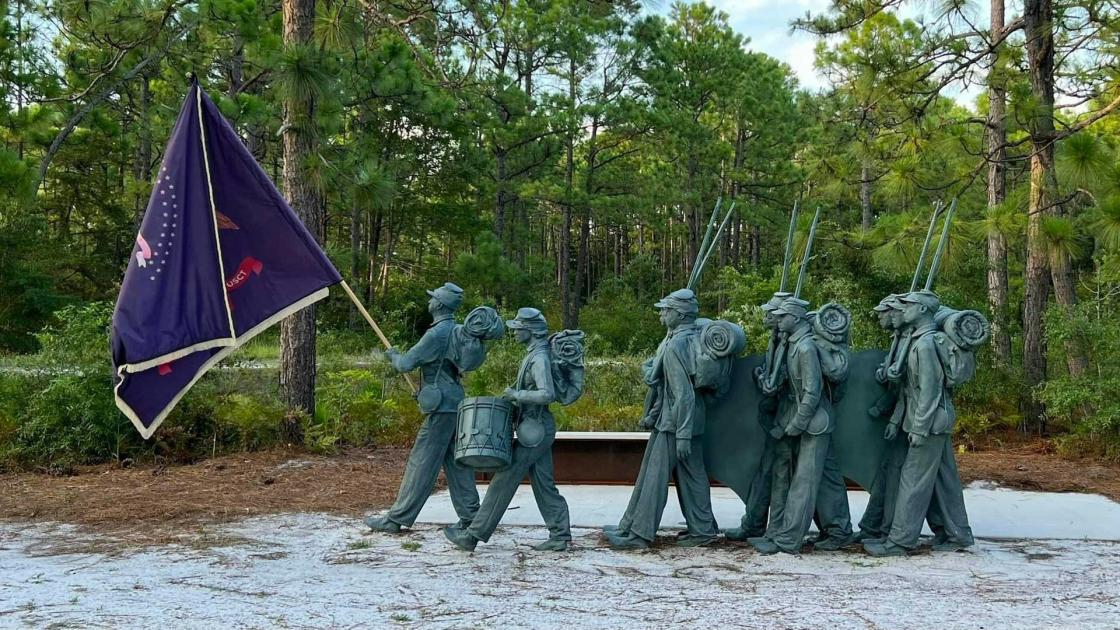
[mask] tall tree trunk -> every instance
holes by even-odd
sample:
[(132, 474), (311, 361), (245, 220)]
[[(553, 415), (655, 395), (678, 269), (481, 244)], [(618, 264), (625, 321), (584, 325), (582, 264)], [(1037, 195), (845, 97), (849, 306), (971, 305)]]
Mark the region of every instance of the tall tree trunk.
[[(1051, 257), (1051, 279), (1054, 290), (1055, 299), (1072, 318), (1073, 307), (1077, 304), (1078, 300), (1074, 283), (1074, 274), (1069, 254), (1063, 251)], [(1067, 368), (1072, 376), (1079, 376), (1085, 372), (1089, 366), (1088, 358), (1085, 353), (1079, 335), (1073, 334), (1064, 343), (1066, 355)]]
[[(573, 130), (567, 134), (565, 183), (566, 187), (566, 196), (563, 213), (563, 224), (561, 228), (559, 247), (559, 280), (562, 308), (562, 323), (565, 328), (572, 329), (577, 328), (577, 320), (574, 314), (570, 277), (571, 259), (570, 247), (574, 196), (574, 153), (575, 135)], [(569, 62), (569, 106), (575, 116), (576, 90), (576, 63), (574, 57)]]
[(506, 216), (508, 204), (506, 174), (506, 155), (504, 151), (499, 150), (496, 155), (496, 176), (495, 181), (497, 188), (495, 203), (494, 233), (503, 245), (503, 253), (505, 253), (505, 244)]
[(1054, 61), (1052, 11), (1051, 0), (1024, 0), (1024, 21), (1030, 81), (1034, 100), (1033, 114), (1027, 125), (1031, 143), (1030, 176), (1030, 192), (1028, 208), (1027, 257), (1023, 314), (1024, 344), (1024, 369), (1029, 393), (1025, 406), (1025, 424), (1035, 424), (1041, 430), (1045, 429), (1044, 408), (1034, 399), (1033, 391), (1046, 377), (1047, 372), (1044, 315), (1051, 279), (1045, 238), (1042, 232), (1043, 219), (1051, 212), (1054, 195), (1052, 184), (1054, 180), (1053, 143), (1054, 130), (1053, 109), (1054, 98), (1053, 73)]
[[(292, 207), (315, 239), (321, 241), (322, 207), (319, 197), (320, 193), (306, 170), (305, 165), (316, 150), (317, 140), (314, 125), (315, 103), (313, 97), (298, 98), (290, 94), (284, 101), (283, 169), (284, 192)], [(312, 305), (283, 320), (280, 329), (280, 393), (288, 408), (314, 414), (316, 364), (315, 305)], [(283, 30), (284, 44), (290, 47), (307, 45), (311, 39), (315, 13), (315, 0), (283, 0)]]
[(750, 262), (752, 266), (757, 268), (760, 264), (761, 252), (760, 254), (761, 238), (760, 226), (756, 224), (750, 226), (750, 241), (749, 246)]
[[(352, 203), (351, 209), (350, 234), (351, 255), (350, 268), (350, 280), (355, 283), (360, 279), (361, 267), (361, 256), (363, 214), (357, 203)], [(358, 313), (355, 305), (351, 304), (349, 316), (349, 325), (352, 329), (358, 322)]]
[(367, 249), (368, 260), (367, 269), (366, 304), (373, 303), (376, 292), (377, 274), (381, 235), (384, 223), (382, 211), (377, 210), (371, 218), (369, 227), (367, 231)]
[[(133, 166), (133, 179), (137, 182), (148, 182), (151, 174), (152, 146), (150, 115), (150, 106), (151, 102), (149, 73), (143, 73), (139, 80), (140, 95), (138, 116), (139, 120), (139, 140)], [(141, 195), (137, 194), (134, 201), (135, 225), (139, 227), (146, 205), (146, 199)]]
[(861, 226), (863, 230), (869, 230), (872, 224), (873, 216), (871, 200), (871, 178), (870, 167), (865, 161), (861, 168), (860, 194), (861, 210)]
[[(997, 46), (990, 52), (988, 81), (989, 111), (987, 124), (988, 160), (987, 201), (990, 208), (998, 206), (1006, 199), (1006, 130), (1005, 126), (1006, 90), (1004, 86), (1003, 65), (998, 57), (1002, 46)], [(1003, 366), (1009, 364), (1011, 357), (1011, 340), (1008, 328), (1008, 245), (1005, 235), (993, 229), (988, 236), (988, 299), (992, 320), (992, 335), (996, 361)], [(990, 0), (991, 41), (1001, 41), (1005, 22), (1005, 11), (1004, 0)]]

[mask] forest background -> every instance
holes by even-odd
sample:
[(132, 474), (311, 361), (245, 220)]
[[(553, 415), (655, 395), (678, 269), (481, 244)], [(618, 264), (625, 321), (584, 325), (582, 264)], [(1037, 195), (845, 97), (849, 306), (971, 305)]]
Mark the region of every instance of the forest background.
[[(77, 464), (145, 458), (179, 461), (294, 441), (322, 450), (408, 442), (420, 417), (401, 379), (390, 375), (371, 332), (347, 300), (331, 299), (254, 341), (201, 381), (147, 444), (111, 402), (107, 323), (168, 133), (194, 73), (396, 344), (412, 344), (428, 325), (425, 290), (451, 279), (465, 288), (469, 306), (488, 303), (509, 314), (521, 305), (540, 305), (554, 328), (582, 328), (590, 334), (588, 395), (559, 414), (562, 429), (635, 429), (640, 409), (638, 365), (663, 336), (652, 302), (685, 283), (716, 198), (737, 208), (698, 287), (703, 313), (742, 322), (755, 352), (766, 344), (757, 308), (777, 288), (788, 218), (796, 200), (803, 207), (794, 242), (801, 252), (814, 208), (822, 210), (806, 291), (813, 304), (836, 301), (852, 310), (854, 348), (886, 347), (869, 309), (885, 295), (908, 288), (935, 201), (960, 200), (937, 289), (947, 304), (986, 311), (995, 328), (976, 381), (957, 393), (962, 449), (1007, 430), (1043, 434), (1065, 455), (1120, 459), (1120, 191), (1120, 89), (1120, 7), (1097, 0), (944, 1), (842, 0), (789, 26), (818, 38), (814, 61), (825, 87), (802, 89), (789, 66), (750, 48), (723, 13), (707, 5), (565, 0), (0, 0), (0, 457), (0, 467), (64, 471)], [(520, 350), (505, 340), (466, 384), (473, 394), (494, 394), (513, 379)], [(300, 352), (317, 352), (319, 372), (300, 371)]]

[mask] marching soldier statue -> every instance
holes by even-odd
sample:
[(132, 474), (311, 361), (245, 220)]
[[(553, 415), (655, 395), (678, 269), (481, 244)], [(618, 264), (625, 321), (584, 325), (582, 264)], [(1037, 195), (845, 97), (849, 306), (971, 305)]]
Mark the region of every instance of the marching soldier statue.
[(365, 524), (373, 530), (388, 533), (399, 533), (402, 527), (411, 527), (434, 487), (440, 468), (444, 470), (452, 503), (462, 526), (470, 525), (479, 507), (479, 500), (472, 471), (454, 462), (453, 443), (457, 427), (456, 408), (464, 396), (459, 370), (453, 358), (462, 349), (453, 347), (464, 338), (455, 334), (457, 325), (452, 316), (463, 302), (463, 290), (454, 284), (446, 283), (441, 287), (427, 292), (430, 297), (428, 308), (434, 321), (417, 344), (403, 353), (394, 348), (388, 349), (388, 356), (394, 369), (402, 374), (420, 368), (423, 383), (417, 395), (417, 402), (425, 417), (410, 454), (396, 501), (386, 515), (366, 517)]
[[(510, 466), (496, 473), (490, 482), (480, 509), (469, 524), (452, 525), (444, 529), (445, 536), (461, 550), (473, 551), (478, 542), (488, 542), (512, 500), (520, 482), (528, 475), (539, 510), (550, 532), (549, 539), (533, 548), (539, 551), (565, 551), (571, 542), (568, 505), (559, 492), (554, 479), (551, 448), (555, 439), (556, 425), (548, 404), (558, 400), (564, 404), (574, 402), (582, 391), (582, 346), (578, 343), (584, 334), (579, 331), (564, 331), (549, 338), (547, 322), (541, 312), (534, 308), (520, 308), (515, 319), (506, 322), (506, 326), (515, 332), (517, 341), (527, 346), (527, 353), (521, 364), (515, 385), (505, 390), (501, 397), (520, 407), (520, 418)], [(556, 353), (568, 356), (554, 356), (553, 345), (558, 347)]]
[(900, 381), (900, 403), (903, 407), (902, 429), (909, 444), (900, 473), (898, 490), (887, 540), (865, 542), (864, 547), (872, 556), (889, 556), (904, 555), (918, 546), (922, 526), (928, 514), (935, 534), (934, 550), (958, 550), (971, 546), (974, 542), (965, 507), (962, 489), (951, 442), (951, 432), (957, 418), (948, 383), (952, 382), (952, 374), (947, 374), (947, 359), (954, 350), (935, 322), (935, 315), (941, 307), (939, 298), (929, 290), (907, 293), (897, 299), (902, 305), (902, 324), (912, 330), (903, 340), (900, 352), (904, 362), (902, 375), (893, 370), (888, 376)]
[(812, 336), (812, 327), (807, 317), (808, 302), (791, 296), (772, 312), (784, 337), (784, 355), (778, 354), (784, 361), (787, 400), (780, 406), (775, 431), (782, 432), (774, 454), (770, 524), (765, 536), (747, 539), (761, 554), (781, 552), (799, 554), (813, 516), (829, 450), (834, 423), (817, 346)]
[(858, 539), (862, 542), (880, 541), (885, 539), (890, 530), (901, 467), (906, 453), (906, 438), (899, 433), (904, 408), (899, 402), (899, 386), (888, 378), (888, 372), (898, 360), (897, 353), (900, 336), (909, 333), (902, 327), (901, 318), (902, 303), (893, 294), (881, 300), (872, 310), (876, 313), (880, 326), (894, 336), (890, 349), (876, 372), (876, 380), (887, 387), (886, 392), (868, 412), (871, 417), (886, 420), (883, 438), (888, 444), (869, 491), (869, 502), (859, 523)]
[[(771, 333), (763, 364), (757, 368), (753, 376), (762, 394), (759, 403), (759, 418), (766, 435), (759, 466), (744, 502), (745, 508), (739, 527), (725, 530), (724, 535), (728, 540), (743, 541), (764, 535), (767, 527), (771, 495), (772, 466), (776, 440), (781, 436), (774, 433), (775, 421), (779, 405), (778, 392), (769, 385), (769, 376), (779, 344), (780, 333), (776, 319), (772, 314), (791, 293), (780, 291), (774, 293), (771, 299), (760, 306), (763, 314), (763, 324)], [(791, 237), (793, 224), (791, 220)], [(789, 244), (787, 239), (787, 253)]]
[(698, 301), (692, 289), (679, 289), (655, 304), (660, 310), (660, 319), (668, 331), (654, 358), (645, 364), (645, 380), (650, 390), (641, 426), (651, 431), (636, 484), (625, 512), (617, 527), (605, 527), (604, 532), (611, 546), (618, 549), (640, 549), (649, 547), (654, 540), (667, 501), (669, 481), (675, 476), (682, 509), (687, 523), (687, 534), (677, 541), (680, 546), (700, 546), (716, 541), (718, 530), (711, 506), (709, 481), (704, 462), (701, 439), (705, 428), (705, 404), (693, 386), (692, 376), (696, 373), (696, 357)]

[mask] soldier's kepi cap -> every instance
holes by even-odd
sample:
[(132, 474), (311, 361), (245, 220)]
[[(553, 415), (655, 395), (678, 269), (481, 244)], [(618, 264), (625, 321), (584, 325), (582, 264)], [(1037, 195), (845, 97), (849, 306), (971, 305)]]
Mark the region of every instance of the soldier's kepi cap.
[(668, 308), (674, 310), (683, 315), (697, 315), (699, 310), (698, 301), (694, 292), (689, 289), (680, 289), (671, 293), (654, 304), (655, 308), (662, 309)]
[(805, 317), (808, 311), (809, 301), (794, 297), (789, 297), (782, 301), (778, 307), (771, 312), (776, 316), (786, 314), (790, 314), (799, 317)]
[(530, 307), (523, 307), (518, 310), (515, 319), (505, 321), (507, 327), (512, 330), (525, 329), (535, 333), (547, 333), (548, 329), (547, 322), (541, 311), (538, 309)]
[(940, 306), (940, 300), (938, 296), (931, 291), (925, 290), (921, 290), (908, 293), (898, 296), (898, 301), (903, 305), (910, 303), (916, 303), (924, 305), (931, 312), (936, 312)]
[(879, 304), (872, 308), (873, 311), (880, 312), (891, 310), (892, 308), (896, 308), (898, 294), (890, 294), (882, 299)]
[(760, 306), (763, 311), (772, 311), (778, 308), (783, 301), (793, 296), (792, 293), (779, 291), (774, 293), (771, 299)]
[(434, 298), (446, 307), (452, 310), (456, 310), (462, 304), (463, 298), (463, 289), (455, 284), (448, 282), (442, 286), (433, 290), (428, 290), (427, 294)]

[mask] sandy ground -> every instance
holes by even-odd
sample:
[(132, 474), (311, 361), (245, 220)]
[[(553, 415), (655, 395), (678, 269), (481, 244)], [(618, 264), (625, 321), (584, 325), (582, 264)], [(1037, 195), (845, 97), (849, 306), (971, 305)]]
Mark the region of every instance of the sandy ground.
[(767, 557), (728, 542), (709, 549), (679, 549), (667, 544), (653, 551), (622, 553), (603, 548), (597, 531), (577, 529), (574, 551), (558, 553), (533, 552), (528, 545), (546, 534), (541, 528), (502, 527), (489, 544), (468, 555), (451, 547), (436, 526), (423, 526), (400, 537), (368, 533), (356, 519), (315, 513), (275, 515), (198, 528), (173, 545), (138, 547), (71, 525), (40, 523), (0, 523), (0, 627), (229, 628), (345, 627), (533, 628), (642, 627), (856, 628), (1113, 628), (1120, 624), (1120, 544), (1082, 541), (982, 542), (971, 552), (874, 559), (855, 551)]
[[(577, 527), (574, 551), (558, 554), (533, 552), (529, 544), (545, 536), (543, 528), (508, 525), (469, 556), (451, 548), (435, 525), (424, 525), (400, 538), (368, 533), (357, 518), (363, 513), (386, 507), (395, 495), (406, 450), (380, 449), (325, 457), (281, 450), (221, 457), (190, 466), (90, 467), (64, 478), (30, 473), (0, 475), (0, 628), (149, 628), (173, 624), (173, 628), (514, 627), (1001, 628), (1120, 628), (1120, 542), (1033, 538), (1029, 541), (986, 539), (970, 552), (876, 560), (857, 551), (766, 557), (729, 542), (704, 550), (674, 548), (669, 538), (655, 551), (622, 554), (603, 547), (597, 531)], [(991, 479), (1014, 488), (1098, 493), (1120, 499), (1120, 475), (1116, 466), (1063, 460), (1031, 444), (995, 452), (962, 454), (961, 471), (964, 479)], [(1106, 526), (1115, 505), (1100, 505), (1100, 496), (1066, 494), (1050, 519), (1056, 527)], [(1036, 514), (1025, 522), (1037, 525), (1036, 495), (1011, 496), (1017, 514)], [(508, 515), (511, 522), (538, 523), (530, 498)], [(979, 487), (1000, 500), (999, 514), (1008, 513), (1004, 494)], [(585, 518), (573, 511), (573, 523), (599, 522), (601, 515)], [(990, 537), (1015, 524), (992, 522)], [(980, 526), (984, 502), (970, 504)], [(428, 508), (439, 508), (439, 494)]]

